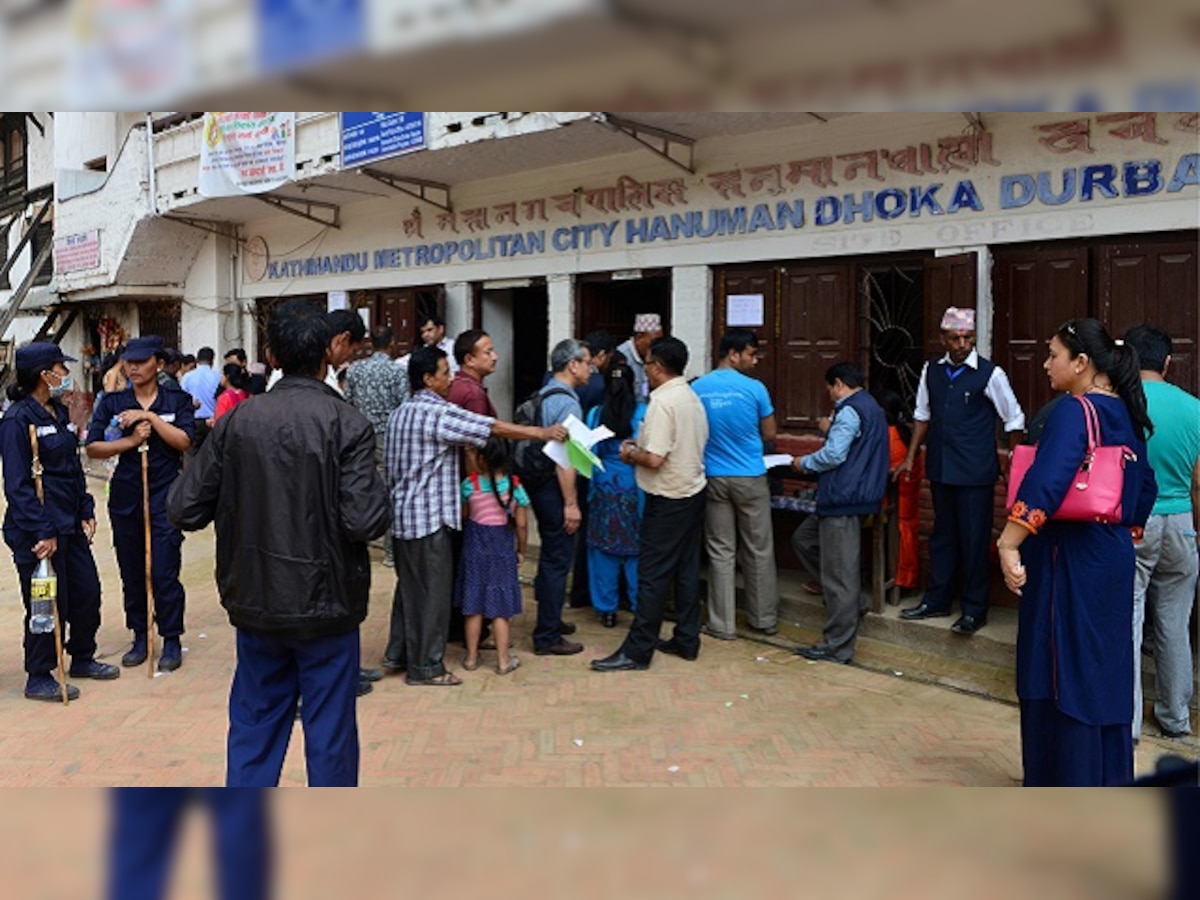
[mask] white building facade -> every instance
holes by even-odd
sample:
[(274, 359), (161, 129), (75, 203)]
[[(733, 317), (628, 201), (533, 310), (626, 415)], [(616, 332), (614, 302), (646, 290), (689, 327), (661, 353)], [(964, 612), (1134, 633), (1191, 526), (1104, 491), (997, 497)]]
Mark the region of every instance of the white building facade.
[(342, 133), (337, 112), (296, 113), (294, 180), (264, 195), (206, 198), (197, 189), (203, 122), (192, 114), (59, 113), (54, 117), (55, 235), (87, 251), (58, 268), (52, 287), (57, 302), (80, 311), (65, 343), (72, 355), (102, 343), (115, 324), (127, 334), (157, 332), (184, 352), (245, 346), (255, 359), (270, 306), (289, 296), (359, 308), (372, 324), (387, 322), (396, 330), (396, 354), (412, 346), (419, 315), (443, 314), (450, 333), (481, 326), (495, 338), (502, 362), (489, 384), (503, 415), (540, 381), (549, 347), (562, 338), (602, 327), (623, 339), (638, 312), (657, 312), (692, 351), (691, 376), (707, 371), (721, 330), (732, 323), (753, 327), (767, 346), (760, 374), (773, 392), (784, 430), (803, 433), (824, 413), (823, 371), (836, 359), (852, 359), (909, 397), (945, 305), (978, 307), (981, 348), (1010, 370), (1023, 403), (1034, 408), (1049, 394), (1040, 370), (1045, 340), (1066, 317), (1095, 315), (1118, 332), (1142, 320), (1161, 323), (1177, 341), (1175, 373), (1183, 386), (1198, 390), (1195, 349), (1200, 319), (1196, 277), (1200, 152), (1196, 114), (944, 114), (671, 113), (610, 116), (600, 113), (427, 113), (425, 148), (351, 168), (342, 167)]

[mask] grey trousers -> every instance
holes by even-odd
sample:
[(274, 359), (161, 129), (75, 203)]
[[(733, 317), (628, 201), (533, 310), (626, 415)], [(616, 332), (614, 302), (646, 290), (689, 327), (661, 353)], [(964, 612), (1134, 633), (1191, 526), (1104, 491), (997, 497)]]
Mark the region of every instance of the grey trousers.
[(811, 576), (822, 585), (827, 617), (820, 646), (827, 648), (839, 660), (848, 661), (853, 658), (859, 620), (868, 607), (862, 591), (861, 566), (861, 519), (857, 516), (835, 516), (819, 517), (811, 514), (794, 532), (791, 541), (793, 550)]
[(1189, 704), (1192, 699), (1195, 668), (1189, 643), (1188, 624), (1196, 594), (1199, 565), (1191, 512), (1169, 515), (1152, 515), (1145, 526), (1143, 542), (1136, 546), (1137, 566), (1135, 585), (1133, 630), (1134, 652), (1134, 693), (1133, 738), (1139, 738), (1143, 711), (1141, 676), (1141, 650), (1146, 604), (1153, 610), (1153, 641), (1156, 676), (1155, 716), (1161, 727), (1176, 732), (1190, 732)]
[(747, 618), (751, 626), (762, 629), (777, 625), (779, 601), (768, 481), (764, 475), (756, 477), (713, 476), (708, 479), (705, 521), (705, 535), (708, 564), (707, 606), (709, 627), (715, 631), (731, 635), (735, 630), (735, 567), (740, 565), (743, 577)]
[(445, 674), (444, 653), (451, 606), (454, 571), (450, 528), (443, 527), (429, 536), (414, 540), (393, 539), (397, 581), (393, 601), (389, 638), (385, 658), (390, 662), (407, 666), (407, 682), (424, 681)]

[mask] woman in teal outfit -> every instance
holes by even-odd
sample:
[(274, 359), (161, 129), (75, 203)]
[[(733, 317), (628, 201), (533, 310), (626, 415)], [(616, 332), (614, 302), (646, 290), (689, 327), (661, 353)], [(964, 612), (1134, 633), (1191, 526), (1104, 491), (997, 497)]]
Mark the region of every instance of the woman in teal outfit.
[(621, 574), (625, 575), (628, 595), (636, 605), (640, 523), (645, 498), (636, 483), (634, 468), (618, 459), (622, 440), (636, 437), (646, 409), (646, 402), (637, 400), (632, 369), (626, 363), (617, 362), (610, 370), (601, 403), (588, 413), (588, 426), (605, 425), (615, 435), (592, 448), (605, 467), (594, 469), (588, 492), (589, 518), (587, 541), (589, 588), (593, 606), (605, 627), (615, 627)]

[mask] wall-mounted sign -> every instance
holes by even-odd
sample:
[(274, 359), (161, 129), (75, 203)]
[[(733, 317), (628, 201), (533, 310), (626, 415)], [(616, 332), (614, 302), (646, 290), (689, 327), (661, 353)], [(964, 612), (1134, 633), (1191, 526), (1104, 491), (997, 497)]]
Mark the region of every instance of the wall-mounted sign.
[(354, 112), (340, 112), (342, 157), (341, 164), (343, 168), (355, 167), (397, 155), (423, 149), (426, 144), (425, 114), (421, 112)]
[(327, 311), (331, 312), (338, 310), (349, 308), (349, 303), (348, 292), (344, 290), (327, 291)]
[(62, 274), (96, 268), (100, 265), (100, 233), (97, 229), (82, 233), (57, 237), (54, 242), (55, 273)]

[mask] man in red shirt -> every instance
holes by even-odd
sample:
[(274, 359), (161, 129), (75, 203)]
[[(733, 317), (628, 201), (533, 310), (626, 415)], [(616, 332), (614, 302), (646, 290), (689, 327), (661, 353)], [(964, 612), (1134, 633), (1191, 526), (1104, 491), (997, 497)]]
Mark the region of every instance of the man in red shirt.
[(467, 410), (494, 418), (498, 418), (496, 410), (483, 384), (484, 379), (495, 372), (498, 359), (492, 339), (482, 330), (473, 329), (461, 333), (454, 342), (454, 355), (459, 367), (447, 397), (448, 401)]

